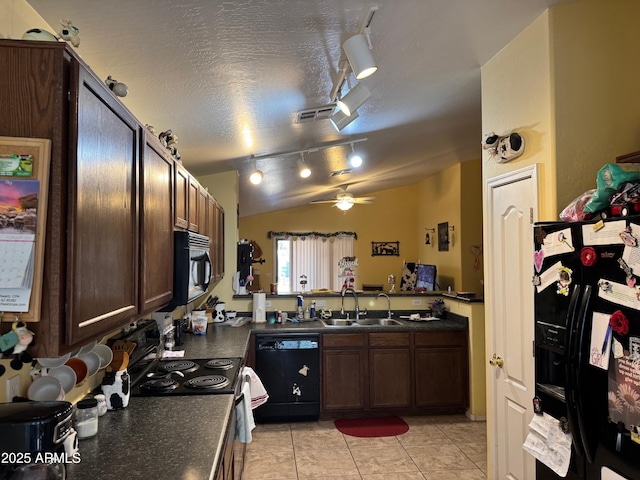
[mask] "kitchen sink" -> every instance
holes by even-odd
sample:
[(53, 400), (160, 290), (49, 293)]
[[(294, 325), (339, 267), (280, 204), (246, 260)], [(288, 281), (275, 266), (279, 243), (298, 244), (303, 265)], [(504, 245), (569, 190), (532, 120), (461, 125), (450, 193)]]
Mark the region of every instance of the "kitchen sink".
[(322, 319), (321, 321), (324, 325), (328, 327), (363, 326), (391, 326), (402, 325), (402, 323), (396, 320), (388, 318), (365, 318), (357, 320), (349, 319), (336, 319), (332, 318), (330, 319)]
[(321, 321), (324, 325), (328, 327), (335, 326), (350, 326), (355, 323), (355, 321), (350, 319), (338, 319), (330, 318), (328, 319), (321, 319)]
[(356, 322), (360, 325), (367, 326), (386, 326), (403, 325), (398, 321), (393, 319), (387, 318), (382, 319), (380, 318), (373, 318), (369, 319), (361, 319)]

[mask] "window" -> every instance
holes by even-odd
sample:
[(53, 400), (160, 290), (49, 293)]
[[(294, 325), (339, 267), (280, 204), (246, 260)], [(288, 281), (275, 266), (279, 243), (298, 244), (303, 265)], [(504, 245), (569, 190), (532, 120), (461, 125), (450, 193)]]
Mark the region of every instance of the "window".
[(289, 293), (301, 291), (300, 276), (305, 274), (308, 281), (303, 291), (309, 291), (313, 289), (330, 289), (336, 291), (340, 290), (343, 281), (338, 276), (340, 272), (337, 264), (344, 256), (354, 256), (354, 235), (334, 236), (300, 235), (274, 236), (275, 242), (276, 275), (279, 293)]

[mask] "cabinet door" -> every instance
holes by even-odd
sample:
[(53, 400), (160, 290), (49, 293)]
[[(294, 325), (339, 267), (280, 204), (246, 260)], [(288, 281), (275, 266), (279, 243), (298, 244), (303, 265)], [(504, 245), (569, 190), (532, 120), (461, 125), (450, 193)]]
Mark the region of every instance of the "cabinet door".
[(447, 347), (420, 347), (415, 349), (415, 363), (416, 407), (440, 407), (463, 408), (467, 406), (468, 392), (468, 370), (466, 348), (449, 346)]
[(225, 254), (225, 247), (224, 210), (218, 202), (215, 202), (215, 214), (216, 218), (215, 225), (215, 230), (212, 237), (215, 238), (215, 244), (216, 248), (215, 253), (216, 260), (215, 277), (217, 281), (224, 277), (225, 266), (224, 262)]
[(411, 353), (409, 348), (390, 349), (370, 349), (369, 354), (370, 392), (370, 408), (409, 408), (411, 404)]
[(188, 193), (188, 201), (189, 205), (188, 216), (188, 222), (189, 224), (188, 229), (194, 232), (198, 233), (199, 210), (200, 202), (199, 189), (199, 185), (194, 177), (189, 176)]
[(173, 259), (173, 226), (174, 222), (173, 197), (174, 161), (154, 137), (145, 131), (145, 139), (141, 162), (140, 180), (141, 198), (141, 220), (140, 231), (141, 245), (140, 314), (151, 313), (167, 304), (173, 296), (173, 262), (166, 259)]
[(346, 410), (364, 410), (366, 406), (366, 350), (328, 350), (323, 352), (322, 393), (322, 408), (323, 412)]
[(219, 240), (217, 237), (217, 223), (218, 219), (217, 210), (217, 203), (214, 198), (209, 195), (206, 201), (206, 234), (210, 240), (210, 252), (212, 264), (211, 277), (211, 283), (219, 280), (218, 275), (219, 263), (224, 259), (220, 259), (218, 255)]
[(209, 195), (205, 188), (198, 184), (197, 209), (197, 217), (198, 233), (207, 236), (211, 239), (208, 231), (207, 224), (207, 206)]
[(176, 227), (187, 229), (189, 225), (188, 217), (189, 213), (189, 174), (186, 169), (176, 162), (175, 163), (175, 172), (174, 179), (175, 183), (174, 188), (174, 206), (175, 210), (174, 215), (174, 223)]
[(69, 212), (67, 255), (67, 343), (72, 344), (116, 328), (135, 316), (137, 312), (138, 272), (138, 191), (139, 133), (136, 121), (103, 84), (90, 74), (85, 68), (75, 60), (72, 64), (72, 99), (70, 109)]

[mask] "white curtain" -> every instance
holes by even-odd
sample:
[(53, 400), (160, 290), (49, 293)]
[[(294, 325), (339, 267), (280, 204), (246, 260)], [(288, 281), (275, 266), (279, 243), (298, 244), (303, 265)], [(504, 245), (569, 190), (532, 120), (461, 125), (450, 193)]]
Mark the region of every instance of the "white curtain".
[(339, 273), (338, 263), (344, 256), (353, 256), (354, 246), (354, 238), (350, 236), (325, 238), (301, 237), (294, 241), (290, 238), (292, 255), (291, 268), (291, 284), (292, 291), (300, 291), (300, 275), (307, 275), (307, 284), (305, 290), (328, 288), (334, 290), (340, 290), (343, 281), (338, 277)]

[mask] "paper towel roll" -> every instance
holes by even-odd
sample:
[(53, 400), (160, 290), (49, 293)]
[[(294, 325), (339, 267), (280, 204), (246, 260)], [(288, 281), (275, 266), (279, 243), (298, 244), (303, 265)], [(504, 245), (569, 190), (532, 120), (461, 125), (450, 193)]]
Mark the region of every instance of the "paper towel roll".
[(253, 321), (256, 323), (266, 323), (266, 310), (265, 312), (266, 304), (266, 293), (253, 293)]

